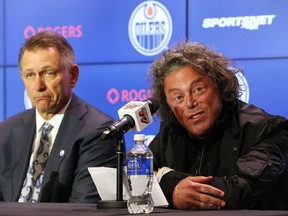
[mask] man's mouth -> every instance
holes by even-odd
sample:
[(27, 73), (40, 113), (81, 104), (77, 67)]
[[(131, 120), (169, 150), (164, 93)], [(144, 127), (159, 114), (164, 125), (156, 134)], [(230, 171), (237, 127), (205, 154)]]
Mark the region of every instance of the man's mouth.
[(203, 113), (204, 112), (198, 112), (198, 113), (190, 115), (190, 117), (188, 118), (192, 119), (196, 119), (200, 117)]
[(193, 115), (192, 118), (193, 119), (195, 119), (199, 117), (201, 115), (199, 114), (195, 114), (197, 115)]

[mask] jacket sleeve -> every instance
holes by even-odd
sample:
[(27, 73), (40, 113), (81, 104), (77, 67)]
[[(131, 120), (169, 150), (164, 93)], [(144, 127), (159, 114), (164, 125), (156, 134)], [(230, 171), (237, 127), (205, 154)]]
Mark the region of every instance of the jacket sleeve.
[[(288, 143), (288, 121), (281, 118), (273, 118), (262, 123), (260, 127), (257, 127), (257, 131), (254, 131), (253, 138), (243, 136), (242, 141), (243, 139), (242, 150), (243, 154), (238, 159), (236, 163), (237, 169), (237, 174), (232, 176), (216, 177), (212, 181), (211, 185), (223, 190), (225, 193), (226, 209), (241, 209), (246, 208), (250, 209), (255, 207), (260, 201), (261, 197), (266, 196), (269, 192), (271, 188), (275, 187), (282, 175), (287, 177)], [(243, 131), (251, 131), (250, 125), (243, 128)], [(247, 133), (241, 133), (247, 136)]]
[[(170, 133), (166, 131), (166, 127), (162, 126), (159, 133), (156, 136), (150, 144), (149, 147), (153, 153), (153, 157), (154, 169), (156, 172), (160, 169), (166, 166), (167, 167), (174, 167), (169, 164), (168, 165), (166, 158), (166, 150), (168, 141), (166, 140), (161, 140), (162, 146), (160, 143), (160, 138), (161, 136), (171, 140), (171, 136), (166, 136)], [(169, 204), (169, 207), (173, 208), (172, 197), (175, 186), (183, 179), (191, 175), (188, 173), (174, 171), (170, 171), (162, 176), (160, 181), (159, 183), (162, 190)], [(164, 136), (162, 135), (165, 134)]]
[(166, 198), (170, 208), (174, 208), (172, 199), (173, 197), (173, 193), (174, 189), (179, 182), (183, 179), (191, 175), (187, 173), (178, 172), (176, 171), (172, 171), (170, 172), (169, 172), (162, 177), (160, 183), (159, 183), (162, 190)]
[(116, 138), (101, 140), (100, 137), (105, 128), (106, 125), (102, 125), (104, 126), (99, 127), (92, 133), (87, 136), (82, 142), (79, 149), (79, 156), (76, 170), (75, 171), (75, 176), (70, 197), (69, 198), (69, 202), (78, 203), (94, 203), (98, 201), (100, 197), (92, 179), (87, 168), (90, 167), (116, 167), (117, 163), (116, 152), (117, 146), (117, 142)]
[(153, 167), (154, 171), (158, 172), (157, 171), (163, 166), (161, 166), (160, 151), (160, 145), (159, 141), (160, 137), (159, 132), (154, 138), (150, 144), (149, 143), (149, 147), (153, 153), (153, 165), (154, 165)]

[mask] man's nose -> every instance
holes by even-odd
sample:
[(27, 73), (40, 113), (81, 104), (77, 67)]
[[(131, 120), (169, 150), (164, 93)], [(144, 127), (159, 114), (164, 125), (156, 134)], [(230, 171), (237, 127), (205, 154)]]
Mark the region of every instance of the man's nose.
[(189, 97), (186, 102), (187, 106), (187, 107), (191, 109), (197, 106), (198, 104), (198, 103), (195, 98)]
[(38, 91), (42, 91), (46, 89), (45, 81), (44, 81), (42, 77), (38, 75), (35, 79), (34, 82), (35, 89)]

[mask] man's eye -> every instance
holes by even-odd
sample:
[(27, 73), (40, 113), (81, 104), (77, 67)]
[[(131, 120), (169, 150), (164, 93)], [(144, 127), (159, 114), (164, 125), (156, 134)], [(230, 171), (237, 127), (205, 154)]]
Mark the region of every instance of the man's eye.
[(177, 103), (180, 103), (182, 101), (183, 97), (181, 96), (176, 96), (172, 99)]
[(44, 77), (49, 78), (54, 77), (56, 74), (56, 72), (52, 71), (46, 71), (43, 73)]
[(204, 88), (200, 87), (198, 87), (194, 89), (194, 92), (197, 93), (201, 93), (202, 92)]
[(26, 76), (26, 78), (30, 79), (35, 77), (35, 74), (33, 73), (27, 73)]

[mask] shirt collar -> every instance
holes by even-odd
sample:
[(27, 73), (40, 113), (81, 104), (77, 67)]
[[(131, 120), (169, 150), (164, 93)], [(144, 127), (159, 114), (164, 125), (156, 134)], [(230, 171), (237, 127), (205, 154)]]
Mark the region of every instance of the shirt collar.
[(54, 116), (50, 119), (48, 121), (42, 118), (42, 117), (37, 109), (35, 109), (36, 111), (36, 131), (39, 132), (44, 122), (47, 122), (53, 125), (53, 129), (57, 129), (55, 130), (58, 131), (58, 127), (59, 128), (65, 113), (71, 101), (71, 98), (68, 103)]

